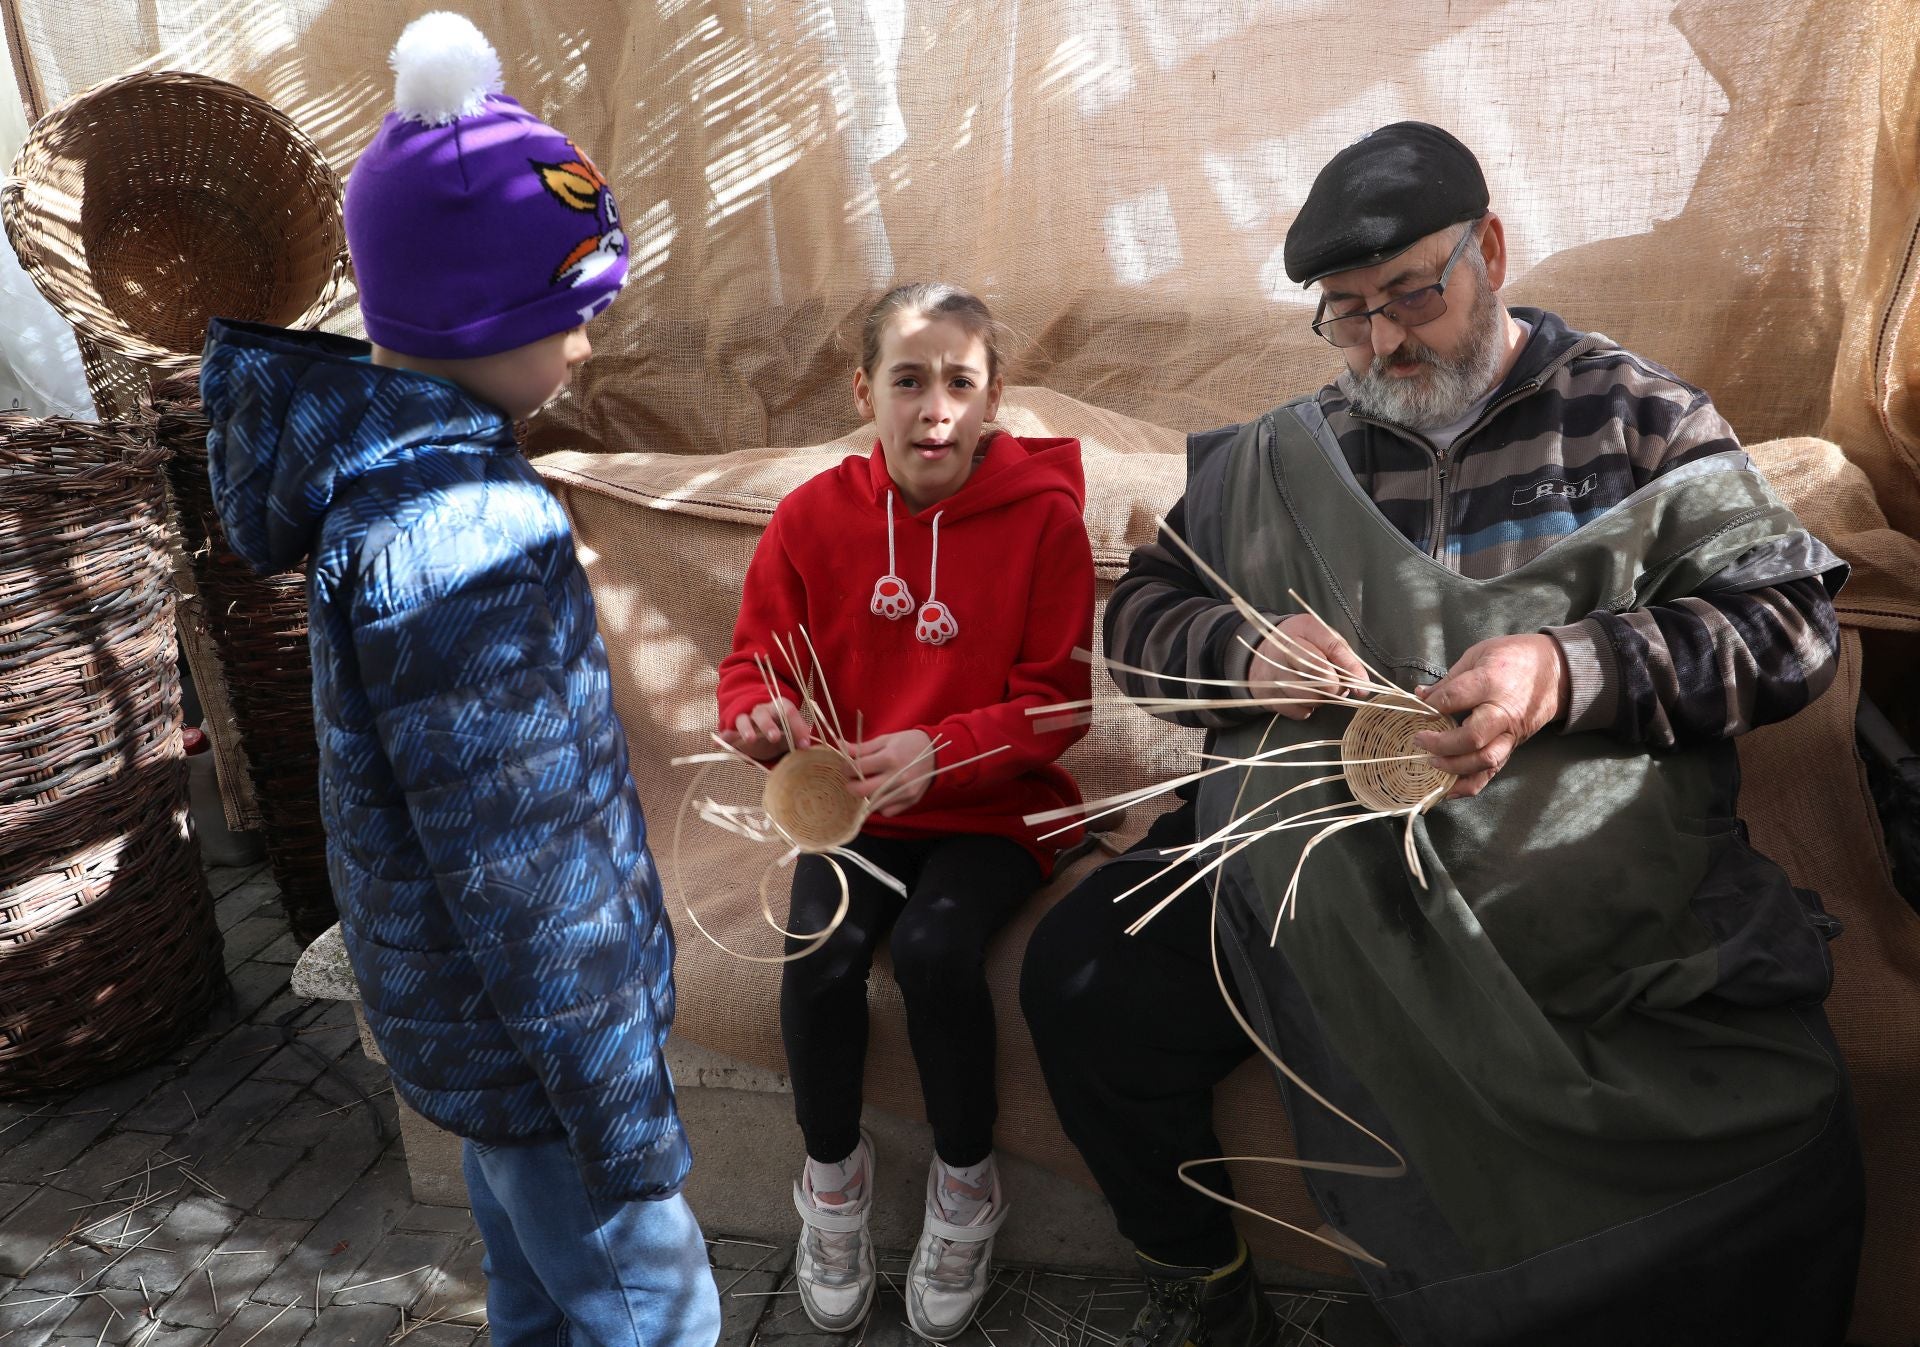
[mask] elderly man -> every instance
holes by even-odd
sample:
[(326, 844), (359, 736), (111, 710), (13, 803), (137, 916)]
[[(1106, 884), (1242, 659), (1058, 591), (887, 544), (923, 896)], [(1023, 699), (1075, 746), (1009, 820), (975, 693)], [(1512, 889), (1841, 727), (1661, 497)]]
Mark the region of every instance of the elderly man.
[[(1157, 541), (1136, 551), (1105, 615), (1108, 652), (1164, 676), (1122, 675), (1131, 693), (1246, 702), (1174, 715), (1234, 759), (1339, 736), (1351, 712), (1310, 698), (1364, 663), (1456, 723), (1414, 740), (1456, 783), (1411, 829), (1424, 884), (1410, 873), (1396, 819), (1335, 832), (1307, 858), (1293, 915), (1276, 920), (1309, 830), (1270, 832), (1129, 937), (1122, 930), (1195, 872), (1160, 849), (1212, 833), (1310, 773), (1241, 767), (1209, 778), (1134, 851), (1098, 870), (1046, 917), (1027, 950), (1021, 999), (1061, 1118), (1139, 1251), (1151, 1292), (1129, 1345), (1274, 1343), (1279, 1337), (1226, 1208), (1181, 1183), (1177, 1165), (1221, 1153), (1211, 1125), (1211, 1088), (1255, 1049), (1215, 984), (1215, 949), (1244, 1019), (1322, 1100), (1280, 1078), (1310, 1190), (1328, 1225), (1406, 1347), (1428, 1344), (1824, 1344), (1843, 1340), (1859, 1244), (1863, 1185), (1845, 1072), (1822, 1014), (1834, 922), (1745, 841), (1733, 737), (1796, 712), (1830, 684), (1838, 636), (1830, 600), (1846, 569), (1774, 498), (1705, 394), (1600, 335), (1573, 331), (1551, 312), (1504, 308), (1505, 235), (1472, 152), (1439, 127), (1398, 122), (1346, 148), (1322, 169), (1285, 242), (1289, 277), (1321, 288), (1314, 329), (1346, 358), (1338, 380), (1249, 424), (1190, 437), (1188, 490)], [(1337, 785), (1306, 788), (1243, 824), (1339, 804)], [(1219, 1165), (1193, 1174), (1227, 1196)], [(1266, 615), (1249, 623), (1225, 585)]]

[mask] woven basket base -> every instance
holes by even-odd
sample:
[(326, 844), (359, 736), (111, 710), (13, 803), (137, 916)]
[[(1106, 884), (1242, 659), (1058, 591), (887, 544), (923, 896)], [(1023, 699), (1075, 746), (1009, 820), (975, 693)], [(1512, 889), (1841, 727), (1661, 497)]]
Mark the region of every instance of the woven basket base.
[(1356, 711), (1342, 738), (1340, 755), (1345, 765), (1342, 772), (1356, 800), (1372, 811), (1402, 811), (1415, 807), (1458, 778), (1433, 767), (1423, 759), (1378, 762), (1420, 753), (1411, 743), (1413, 736), (1423, 731), (1456, 729), (1452, 721), (1438, 712), (1419, 713), (1380, 706), (1366, 706)]
[(767, 813), (793, 844), (806, 852), (827, 852), (846, 845), (858, 834), (864, 815), (861, 800), (847, 792), (847, 763), (837, 752), (821, 746), (790, 752), (768, 773), (762, 801)]

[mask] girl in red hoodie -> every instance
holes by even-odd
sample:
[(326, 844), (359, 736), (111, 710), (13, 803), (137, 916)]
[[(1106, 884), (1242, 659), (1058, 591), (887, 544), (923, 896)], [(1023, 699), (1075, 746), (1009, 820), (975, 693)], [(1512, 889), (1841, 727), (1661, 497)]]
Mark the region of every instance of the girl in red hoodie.
[[(778, 507), (748, 569), (731, 654), (720, 664), (719, 720), (727, 740), (762, 761), (812, 742), (791, 684), (773, 701), (754, 656), (790, 673), (776, 645), (810, 635), (843, 727), (863, 726), (850, 788), (875, 806), (853, 848), (908, 887), (905, 899), (853, 866), (843, 866), (852, 901), (843, 922), (821, 949), (784, 965), (780, 1014), (807, 1161), (794, 1195), (804, 1222), (795, 1267), (805, 1309), (822, 1330), (848, 1331), (867, 1314), (876, 1278), (867, 1218), (874, 1188), (872, 1144), (859, 1126), (871, 957), (887, 931), (937, 1155), (928, 1182), (926, 1224), (908, 1272), (907, 1307), (913, 1329), (934, 1341), (956, 1336), (970, 1321), (988, 1281), (992, 1237), (1007, 1213), (992, 1159), (995, 1025), (983, 964), (988, 941), (1050, 873), (1056, 847), (1022, 816), (1079, 802), (1077, 787), (1055, 760), (1084, 729), (1036, 730), (1029, 708), (1090, 696), (1090, 666), (1072, 653), (1090, 645), (1094, 586), (1078, 441), (1025, 439), (987, 429), (1003, 390), (992, 318), (977, 297), (947, 285), (915, 284), (889, 292), (868, 316), (853, 388), (857, 410), (877, 424), (876, 446), (805, 482)], [(841, 882), (821, 857), (796, 862), (788, 930), (821, 931), (840, 905)]]

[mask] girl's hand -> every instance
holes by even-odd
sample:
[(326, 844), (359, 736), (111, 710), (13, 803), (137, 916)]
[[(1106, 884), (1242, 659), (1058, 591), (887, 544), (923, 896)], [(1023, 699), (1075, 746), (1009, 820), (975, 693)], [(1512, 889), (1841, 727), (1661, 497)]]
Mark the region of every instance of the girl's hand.
[(924, 796), (935, 772), (935, 756), (931, 751), (932, 739), (924, 731), (913, 729), (878, 736), (850, 746), (852, 762), (858, 777), (848, 785), (849, 793), (869, 800), (883, 817), (893, 817), (913, 807)]
[[(813, 743), (811, 728), (797, 706), (783, 696), (776, 702), (763, 703), (737, 718), (734, 728), (720, 730), (720, 738), (756, 760), (766, 761), (778, 758), (790, 749), (805, 749)], [(792, 733), (791, 745), (782, 727), (782, 717)]]

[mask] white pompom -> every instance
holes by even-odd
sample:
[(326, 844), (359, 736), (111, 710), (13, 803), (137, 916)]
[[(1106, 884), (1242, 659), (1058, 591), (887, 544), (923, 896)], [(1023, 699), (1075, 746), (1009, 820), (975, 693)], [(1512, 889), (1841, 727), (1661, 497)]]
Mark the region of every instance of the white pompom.
[(388, 59), (395, 73), (395, 112), (403, 118), (439, 126), (482, 111), (486, 96), (503, 91), (501, 60), (480, 30), (466, 16), (448, 11), (432, 11), (406, 26)]

